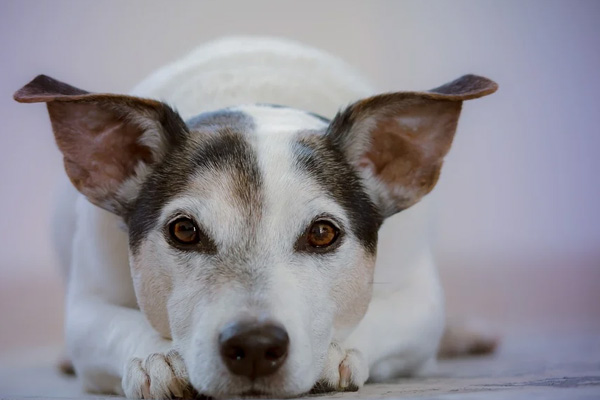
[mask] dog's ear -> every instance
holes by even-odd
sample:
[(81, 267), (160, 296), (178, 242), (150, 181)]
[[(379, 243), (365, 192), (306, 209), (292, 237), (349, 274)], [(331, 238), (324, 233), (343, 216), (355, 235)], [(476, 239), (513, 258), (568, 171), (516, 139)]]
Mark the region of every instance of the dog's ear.
[(432, 190), (438, 179), (443, 160), (451, 145), (456, 128), (463, 100), (478, 98), (497, 91), (497, 84), (487, 78), (471, 75), (466, 75), (452, 82), (426, 92), (402, 92), (379, 95), (356, 102), (338, 114), (330, 124), (327, 135), (345, 154), (350, 163), (357, 167), (378, 206), (386, 217), (411, 206)]
[(169, 146), (182, 137), (187, 128), (177, 113), (161, 102), (122, 95), (90, 93), (45, 76), (41, 75), (15, 93), (14, 100), (24, 103), (46, 102), (57, 144), (64, 157), (65, 169), (74, 186), (94, 204), (121, 216), (126, 210), (127, 206), (136, 196), (139, 185), (151, 167), (163, 157)]

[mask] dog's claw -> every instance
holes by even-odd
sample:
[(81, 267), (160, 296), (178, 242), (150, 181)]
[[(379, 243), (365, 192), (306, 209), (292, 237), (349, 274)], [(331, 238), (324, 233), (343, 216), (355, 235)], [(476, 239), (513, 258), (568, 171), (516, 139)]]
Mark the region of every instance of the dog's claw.
[(345, 390), (348, 386), (351, 378), (351, 373), (349, 367), (343, 363), (339, 366), (340, 381), (339, 385), (341, 390)]
[(134, 358), (130, 360), (126, 367), (122, 382), (123, 392), (127, 398), (142, 399), (156, 399), (189, 398), (193, 397), (193, 390), (189, 382), (187, 371), (180, 354), (171, 349), (167, 354), (157, 353), (151, 354), (143, 360), (139, 358)]

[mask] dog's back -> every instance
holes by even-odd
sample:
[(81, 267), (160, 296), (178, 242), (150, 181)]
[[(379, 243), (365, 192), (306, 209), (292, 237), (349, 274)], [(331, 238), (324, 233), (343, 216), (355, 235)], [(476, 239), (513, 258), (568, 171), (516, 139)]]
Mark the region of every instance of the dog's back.
[(308, 111), (330, 118), (342, 107), (363, 97), (373, 95), (375, 91), (365, 78), (347, 64), (334, 56), (289, 40), (255, 37), (234, 37), (223, 39), (201, 46), (185, 57), (157, 71), (133, 89), (132, 94), (142, 97), (158, 98), (175, 106), (185, 120), (201, 111), (209, 111), (244, 104), (266, 103), (283, 105)]

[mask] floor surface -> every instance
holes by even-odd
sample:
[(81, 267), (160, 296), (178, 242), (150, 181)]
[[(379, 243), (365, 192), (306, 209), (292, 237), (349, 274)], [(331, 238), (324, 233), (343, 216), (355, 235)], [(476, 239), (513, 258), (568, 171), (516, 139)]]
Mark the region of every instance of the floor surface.
[[(425, 378), (402, 379), (386, 384), (368, 384), (357, 393), (335, 393), (317, 396), (324, 399), (335, 398), (357, 399), (361, 398), (480, 399), (526, 398), (531, 399), (600, 399), (600, 332), (582, 332), (576, 333), (534, 334), (505, 337), (502, 345), (494, 355), (490, 356), (440, 361), (437, 373)], [(62, 376), (53, 365), (56, 349), (40, 349), (30, 355), (29, 360), (25, 357), (11, 366), (4, 362), (0, 368), (0, 398), (108, 398), (83, 393), (80, 389), (76, 378)], [(36, 365), (32, 364), (36, 358), (46, 360)]]

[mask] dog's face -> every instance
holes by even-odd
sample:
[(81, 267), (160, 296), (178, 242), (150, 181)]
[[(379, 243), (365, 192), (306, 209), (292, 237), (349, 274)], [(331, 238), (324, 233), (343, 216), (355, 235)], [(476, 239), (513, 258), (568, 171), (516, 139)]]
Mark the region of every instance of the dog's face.
[(93, 203), (123, 217), (130, 239), (130, 264), (139, 305), (156, 331), (172, 339), (187, 365), (191, 383), (200, 393), (216, 396), (257, 393), (279, 396), (296, 395), (310, 390), (320, 375), (330, 342), (342, 340), (363, 317), (370, 300), (378, 230), (384, 218), (415, 203), (433, 188), (454, 134), (462, 101), (494, 92), (496, 84), (484, 78), (468, 76), (430, 92), (381, 95), (352, 104), (331, 121), (301, 110), (269, 105), (248, 105), (202, 114), (184, 123), (172, 109), (159, 102), (118, 95), (92, 94), (41, 76), (15, 94), (15, 99), (25, 102), (47, 101), (57, 142), (65, 157), (65, 167), (73, 183)]
[[(316, 381), (334, 332), (340, 334), (355, 325), (365, 312), (369, 301), (377, 235), (382, 217), (345, 159), (324, 137), (329, 123), (302, 111), (266, 106), (247, 106), (201, 115), (187, 122), (189, 133), (164, 156), (164, 161), (147, 177), (127, 218), (130, 236), (131, 264), (140, 305), (153, 325), (164, 335), (173, 337), (187, 363), (194, 386), (213, 395), (255, 391), (277, 395), (304, 393)], [(246, 323), (271, 325), (282, 328), (288, 335), (287, 359), (277, 371), (252, 381), (245, 373), (231, 374), (223, 358), (219, 335), (233, 326)]]

